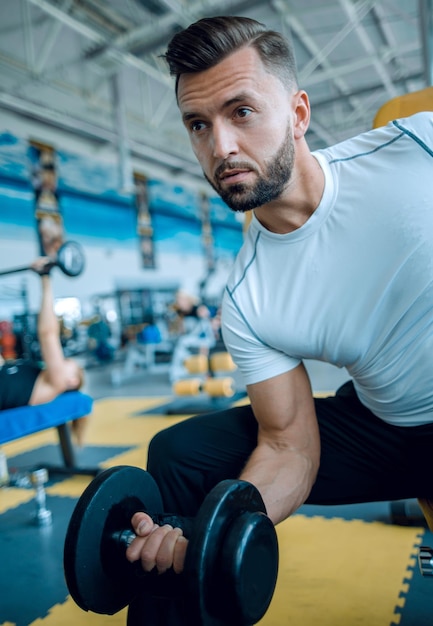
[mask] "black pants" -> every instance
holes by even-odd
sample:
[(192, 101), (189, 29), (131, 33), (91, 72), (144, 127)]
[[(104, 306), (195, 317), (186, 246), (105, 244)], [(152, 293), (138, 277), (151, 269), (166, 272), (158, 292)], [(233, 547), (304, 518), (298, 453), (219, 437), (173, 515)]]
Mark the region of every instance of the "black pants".
[[(321, 442), (321, 462), (317, 478), (307, 503), (328, 505), (393, 500), (428, 496), (433, 497), (432, 457), (433, 453), (433, 424), (417, 427), (398, 427), (389, 425), (380, 420), (361, 404), (351, 381), (339, 388), (335, 396), (315, 399)], [(256, 444), (257, 425), (250, 405), (194, 417), (179, 423), (157, 434), (149, 445), (148, 469), (159, 485), (166, 511), (188, 516), (195, 515), (207, 493), (222, 479), (238, 477)], [(165, 621), (163, 617), (159, 624), (174, 624), (173, 619)]]
[[(342, 504), (392, 500), (433, 495), (432, 459), (433, 455), (433, 424), (416, 427), (399, 427), (388, 425), (376, 417), (360, 403), (351, 381), (339, 388), (335, 396), (315, 399), (321, 442), (321, 462), (317, 479), (307, 502), (311, 504)], [(166, 510), (183, 515), (195, 515), (206, 494), (222, 479), (238, 477), (256, 444), (257, 425), (250, 405), (193, 417), (158, 433), (151, 442), (149, 448), (148, 469), (159, 485)]]

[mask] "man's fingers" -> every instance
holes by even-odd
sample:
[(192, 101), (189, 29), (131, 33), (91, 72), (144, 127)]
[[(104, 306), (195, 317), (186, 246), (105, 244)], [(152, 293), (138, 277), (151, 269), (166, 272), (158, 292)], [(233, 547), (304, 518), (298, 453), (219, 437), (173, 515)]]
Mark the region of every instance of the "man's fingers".
[(183, 530), (167, 525), (160, 527), (154, 523), (148, 515), (143, 513), (136, 513), (132, 519), (132, 524), (136, 537), (127, 549), (126, 554), (127, 559), (131, 562), (140, 560), (144, 571), (150, 572), (155, 566), (159, 573), (163, 573), (172, 567), (177, 574), (183, 570), (187, 543), (189, 542), (183, 537)]
[(188, 544), (188, 540), (182, 535), (178, 537), (178, 538), (174, 547), (173, 562), (173, 569), (177, 574), (182, 572), (184, 567), (185, 557)]
[(167, 525), (161, 528), (166, 531), (161, 541), (159, 548), (155, 557), (155, 561), (158, 572), (162, 574), (173, 566), (175, 549), (178, 541), (184, 532), (181, 529), (172, 527)]
[(147, 514), (143, 512), (138, 512), (133, 515), (131, 522), (134, 532), (138, 536), (144, 537), (151, 533), (157, 525), (153, 522), (152, 518)]

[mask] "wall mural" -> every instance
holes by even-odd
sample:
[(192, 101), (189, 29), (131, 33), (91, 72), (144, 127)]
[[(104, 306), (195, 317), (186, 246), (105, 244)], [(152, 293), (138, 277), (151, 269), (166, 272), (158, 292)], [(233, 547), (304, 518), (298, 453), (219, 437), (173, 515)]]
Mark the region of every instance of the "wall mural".
[(35, 219), (40, 252), (41, 255), (55, 257), (59, 248), (65, 240), (63, 220), (57, 187), (57, 179), (56, 156), (54, 149), (49, 146), (31, 142), (29, 148), (29, 155), (31, 162), (31, 176), (35, 197)]
[(159, 254), (195, 255), (204, 258), (206, 266), (219, 259), (226, 258), (232, 259), (242, 244), (242, 221), (217, 197), (207, 197), (205, 213), (202, 196), (197, 191), (177, 184), (138, 176), (145, 187), (139, 187), (137, 196), (119, 192), (119, 176), (116, 162), (107, 162), (34, 143), (30, 145), (28, 140), (7, 131), (0, 132), (0, 219), (12, 228), (34, 227), (35, 211), (38, 220), (49, 219), (48, 225), (62, 237), (66, 231), (71, 239), (85, 239), (92, 245), (103, 245), (103, 241), (114, 241), (118, 247), (137, 248), (142, 268), (156, 268)]
[(152, 216), (149, 206), (147, 188), (147, 180), (145, 176), (135, 173), (134, 175), (135, 195), (135, 199), (137, 211), (137, 231), (139, 238), (139, 244), (141, 257), (142, 267), (154, 269), (156, 267), (153, 235)]

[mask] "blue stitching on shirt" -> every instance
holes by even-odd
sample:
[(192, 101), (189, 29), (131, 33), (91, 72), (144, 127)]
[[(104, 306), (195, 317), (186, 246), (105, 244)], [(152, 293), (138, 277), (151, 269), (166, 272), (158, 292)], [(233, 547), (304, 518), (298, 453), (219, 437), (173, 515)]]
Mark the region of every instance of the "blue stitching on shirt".
[(330, 160), (328, 164), (333, 164), (333, 163), (352, 160), (359, 157), (366, 156), (370, 155), (383, 148), (393, 143), (402, 137), (404, 134), (403, 132), (397, 136), (385, 143), (367, 152), (361, 153), (347, 157)]
[(244, 271), (241, 277), (238, 282), (231, 291), (226, 284), (226, 290), (233, 304), (246, 325), (249, 329), (251, 333), (261, 344), (265, 346), (270, 347), (267, 343), (262, 340), (257, 334), (243, 314), (236, 302), (234, 298), (234, 293), (239, 286), (243, 281), (247, 272), (247, 271), (254, 261), (257, 255), (257, 248), (259, 240), (261, 234), (260, 231), (257, 235), (254, 247), (254, 252), (250, 261), (245, 267)]
[(399, 123), (396, 119), (391, 123), (398, 128), (405, 134), (411, 138), (417, 143), (431, 156), (433, 156), (433, 152), (420, 138), (410, 131), (401, 125)]
[(233, 304), (246, 325), (251, 333), (256, 339), (258, 341), (263, 345), (269, 348), (271, 347), (271, 346), (262, 340), (257, 334), (243, 314), (236, 302), (234, 298), (233, 291), (231, 293), (227, 286), (226, 289)]
[(259, 232), (257, 235), (254, 247), (254, 252), (250, 261), (245, 267), (244, 271), (241, 277), (238, 282), (233, 288), (231, 291), (226, 287), (230, 297), (242, 282), (244, 279), (248, 269), (254, 261), (256, 257), (257, 253), (257, 249), (258, 243), (261, 233)]

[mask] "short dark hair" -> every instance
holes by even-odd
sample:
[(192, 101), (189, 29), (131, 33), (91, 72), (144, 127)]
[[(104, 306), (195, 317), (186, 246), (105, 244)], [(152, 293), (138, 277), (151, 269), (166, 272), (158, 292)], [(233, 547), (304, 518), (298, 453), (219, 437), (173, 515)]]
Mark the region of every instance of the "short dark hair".
[(182, 74), (204, 71), (216, 65), (232, 53), (244, 47), (251, 46), (256, 49), (263, 63), (268, 70), (279, 78), (287, 88), (296, 87), (297, 83), (296, 63), (292, 47), (286, 38), (276, 31), (269, 30), (261, 23), (248, 17), (224, 16), (218, 16), (199, 20), (185, 29), (174, 35), (167, 48), (167, 52), (164, 56), (169, 66), (170, 74), (176, 77), (175, 91), (177, 95), (179, 79)]

